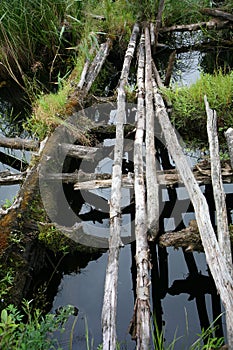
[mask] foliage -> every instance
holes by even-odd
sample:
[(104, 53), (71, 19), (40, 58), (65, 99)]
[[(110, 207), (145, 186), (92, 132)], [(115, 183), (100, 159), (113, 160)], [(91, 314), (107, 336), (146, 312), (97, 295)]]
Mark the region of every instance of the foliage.
[(203, 15), (198, 11), (202, 8), (211, 6), (210, 5), (210, 1), (208, 0), (188, 0), (180, 1), (176, 2), (172, 0), (166, 0), (163, 15), (163, 25), (168, 26), (176, 24), (192, 23), (196, 23), (199, 21), (203, 20)]
[(4, 268), (2, 264), (0, 266), (0, 299), (1, 301), (4, 297), (4, 296), (8, 294), (13, 285), (14, 276), (14, 272), (12, 268), (8, 268), (7, 271)]
[[(221, 70), (213, 75), (203, 73), (198, 81), (189, 87), (180, 87), (176, 86), (171, 89), (163, 89), (162, 93), (170, 99), (173, 105), (173, 109), (171, 117), (172, 121), (177, 129), (181, 132), (182, 136), (193, 138), (194, 135), (201, 140), (205, 140), (206, 136), (206, 117), (204, 101), (204, 96), (206, 93), (210, 107), (211, 108), (217, 110), (218, 124), (220, 134), (233, 124), (232, 104), (233, 102), (233, 75), (232, 73), (224, 75)], [(198, 130), (198, 134), (199, 135), (194, 131)]]
[(57, 345), (57, 340), (52, 337), (53, 333), (58, 330), (63, 331), (65, 323), (68, 319), (70, 315), (74, 313), (74, 307), (69, 306), (59, 309), (59, 313), (55, 315), (50, 313), (44, 316), (39, 309), (33, 311), (28, 301), (23, 301), (23, 309), (24, 313), (22, 312), (12, 304), (1, 311), (0, 332), (0, 348), (3, 350), (31, 350), (62, 349)]
[(46, 225), (40, 225), (39, 228), (40, 232), (38, 237), (40, 242), (44, 242), (43, 243), (48, 249), (52, 250), (55, 254), (59, 252), (68, 253), (71, 242), (68, 237), (66, 237), (63, 233), (59, 232), (57, 228), (53, 226), (44, 224)]

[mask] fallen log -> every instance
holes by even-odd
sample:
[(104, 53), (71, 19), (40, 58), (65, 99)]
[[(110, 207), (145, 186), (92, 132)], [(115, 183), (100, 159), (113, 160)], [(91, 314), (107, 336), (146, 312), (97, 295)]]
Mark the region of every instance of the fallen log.
[(229, 152), (230, 156), (231, 166), (233, 170), (233, 130), (232, 128), (228, 128), (228, 129), (225, 133), (225, 135), (227, 142)]
[(117, 292), (120, 246), (122, 245), (121, 236), (121, 187), (122, 165), (123, 152), (124, 130), (124, 123), (126, 122), (125, 97), (125, 87), (127, 83), (130, 66), (135, 50), (137, 37), (139, 32), (139, 25), (135, 23), (131, 36), (125, 56), (120, 79), (118, 91), (116, 125), (116, 141), (114, 149), (114, 163), (112, 171), (112, 180), (110, 207), (110, 228), (109, 249), (108, 262), (106, 272), (103, 303), (102, 314), (103, 349), (104, 350), (109, 350), (116, 349), (116, 321), (117, 299)]
[[(136, 253), (135, 257), (137, 269), (136, 296), (133, 319), (132, 319), (130, 327), (130, 332), (133, 338), (136, 339), (137, 349), (145, 350), (149, 348), (150, 338), (150, 279), (149, 272), (150, 268), (149, 261), (149, 251), (147, 239), (147, 221), (146, 212), (145, 189), (143, 166), (143, 142), (145, 122), (144, 94), (145, 88), (144, 80), (145, 58), (145, 37), (142, 33), (139, 46), (139, 58), (137, 75), (138, 91), (139, 89), (137, 107), (137, 125), (134, 146), (134, 167), (135, 177), (134, 181), (135, 203), (136, 212), (135, 213), (135, 226), (136, 248)], [(148, 39), (149, 32), (147, 29), (147, 41)]]
[(184, 155), (181, 147), (178, 141), (174, 130), (170, 121), (162, 98), (156, 89), (154, 94), (156, 113), (164, 135), (168, 149), (183, 180), (191, 200), (194, 207), (197, 222), (206, 256), (206, 259), (213, 277), (224, 306), (226, 310), (227, 330), (228, 343), (230, 348), (233, 348), (233, 327), (232, 323), (233, 315), (233, 289), (232, 272), (229, 268), (224, 257), (223, 257), (211, 223), (208, 205), (205, 198), (198, 185), (194, 177), (187, 160)]
[(204, 99), (207, 117), (207, 131), (209, 143), (210, 156), (211, 164), (211, 175), (214, 197), (216, 212), (217, 228), (218, 240), (219, 244), (222, 254), (225, 258), (230, 270), (232, 267), (232, 257), (231, 250), (230, 237), (228, 227), (227, 211), (224, 191), (221, 174), (221, 166), (219, 154), (219, 145), (217, 131), (217, 118), (216, 111), (210, 109), (208, 101), (205, 94)]
[(201, 9), (200, 12), (205, 15), (209, 15), (215, 17), (219, 17), (229, 21), (233, 22), (233, 15), (229, 13), (222, 11), (218, 9), (208, 8), (203, 8), (205, 9)]
[(228, 21), (213, 20), (209, 20), (211, 21), (184, 25), (176, 25), (168, 27), (164, 27), (160, 28), (160, 33), (167, 33), (175, 31), (176, 32), (194, 31), (203, 30), (201, 29), (216, 30), (231, 28), (230, 29), (232, 28), (232, 24), (227, 20)]
[(38, 150), (39, 148), (39, 141), (31, 140), (27, 139), (15, 138), (9, 138), (0, 136), (0, 147), (4, 147), (13, 149), (30, 150)]
[(146, 119), (146, 134), (145, 138), (146, 150), (146, 177), (147, 199), (147, 223), (148, 233), (153, 232), (153, 235), (151, 235), (151, 239), (155, 239), (157, 234), (159, 230), (159, 190), (157, 174), (156, 169), (156, 161), (155, 154), (156, 156), (155, 143), (155, 125), (154, 120), (155, 118), (153, 102), (152, 74), (152, 60), (150, 40), (149, 29), (147, 26), (145, 29), (145, 52), (146, 56), (145, 75), (145, 97)]
[(20, 173), (18, 173), (14, 174), (9, 171), (2, 171), (4, 172), (0, 172), (0, 186), (5, 186), (18, 184), (22, 183), (26, 176), (26, 172)]

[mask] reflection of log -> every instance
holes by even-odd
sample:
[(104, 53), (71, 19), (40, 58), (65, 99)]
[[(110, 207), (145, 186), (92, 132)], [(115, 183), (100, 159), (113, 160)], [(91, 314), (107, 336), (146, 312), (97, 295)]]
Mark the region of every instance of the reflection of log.
[(205, 94), (204, 99), (207, 117), (207, 131), (208, 135), (209, 145), (211, 164), (211, 175), (213, 188), (214, 198), (216, 210), (217, 228), (218, 238), (219, 245), (223, 255), (231, 268), (232, 265), (232, 260), (230, 239), (228, 227), (227, 211), (224, 191), (221, 174), (221, 166), (219, 154), (219, 145), (217, 131), (217, 118), (216, 111), (210, 109), (209, 104)]
[(145, 31), (145, 52), (146, 56), (145, 77), (145, 94), (146, 116), (146, 135), (145, 139), (146, 149), (146, 177), (147, 199), (147, 221), (148, 231), (153, 233), (153, 238), (155, 238), (159, 229), (159, 192), (158, 179), (156, 169), (155, 152), (155, 125), (154, 121), (155, 119), (153, 101), (152, 74), (152, 62), (149, 30), (146, 26)]
[(219, 17), (224, 19), (233, 22), (233, 15), (229, 13), (222, 11), (218, 9), (206, 8), (202, 9), (199, 11), (203, 14), (208, 15), (215, 17)]
[(25, 171), (28, 165), (29, 164), (22, 159), (19, 159), (9, 154), (5, 153), (1, 151), (0, 152), (0, 162), (9, 166), (19, 171)]
[(168, 87), (170, 83), (171, 78), (174, 65), (176, 58), (176, 51), (174, 50), (170, 55), (168, 65), (166, 72), (166, 74), (164, 82), (164, 86)]
[(230, 156), (231, 166), (233, 170), (233, 130), (232, 128), (228, 128), (228, 129), (225, 133), (225, 135), (227, 142), (229, 152)]
[(218, 29), (230, 28), (233, 26), (231, 25), (230, 25), (228, 21), (211, 20), (211, 21), (185, 25), (175, 25), (170, 27), (166, 27), (160, 28), (160, 32), (163, 33), (165, 33), (175, 31), (180, 32), (191, 31), (195, 31), (203, 29), (215, 30)]
[(0, 145), (1, 147), (5, 147), (13, 149), (32, 150), (37, 150), (39, 147), (39, 142), (37, 141), (25, 139), (17, 138), (9, 138), (0, 136)]
[(126, 122), (125, 97), (125, 87), (127, 83), (131, 61), (133, 57), (136, 45), (137, 36), (139, 31), (139, 26), (135, 23), (125, 56), (121, 74), (118, 92), (116, 123), (116, 140), (114, 150), (114, 162), (112, 176), (111, 198), (110, 203), (110, 227), (109, 250), (108, 262), (106, 272), (103, 303), (102, 314), (103, 344), (103, 350), (109, 350), (116, 349), (116, 321), (117, 299), (117, 290), (119, 262), (119, 253), (121, 244), (121, 187), (122, 165), (123, 152), (124, 128), (124, 123)]
[(227, 319), (228, 341), (231, 349), (233, 347), (233, 327), (232, 323), (233, 315), (233, 291), (232, 287), (233, 283), (230, 270), (224, 257), (223, 257), (211, 223), (208, 205), (205, 198), (194, 177), (187, 160), (178, 141), (174, 130), (168, 116), (164, 103), (160, 94), (154, 91), (156, 114), (159, 120), (166, 141), (167, 147), (172, 157), (183, 180), (191, 200), (194, 207), (197, 223), (199, 228), (203, 246), (205, 251), (207, 263), (208, 263), (218, 291), (220, 295), (226, 311)]

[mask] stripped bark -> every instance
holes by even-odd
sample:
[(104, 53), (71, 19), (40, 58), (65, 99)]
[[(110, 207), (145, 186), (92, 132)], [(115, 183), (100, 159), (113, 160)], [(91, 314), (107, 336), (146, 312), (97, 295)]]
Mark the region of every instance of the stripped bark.
[(151, 61), (152, 63), (150, 40), (149, 30), (146, 26), (145, 31), (145, 48), (146, 57), (145, 76), (145, 87), (146, 121), (146, 174), (147, 196), (147, 217), (148, 233), (153, 232), (153, 236), (151, 238), (155, 239), (157, 235), (156, 230), (158, 233), (159, 227), (159, 189), (156, 168), (156, 164), (155, 153), (156, 155), (154, 139), (155, 140), (155, 130), (154, 120), (155, 118), (153, 100), (152, 77), (152, 70)]
[(109, 250), (108, 262), (107, 267), (105, 280), (104, 295), (102, 313), (103, 348), (103, 350), (109, 350), (116, 349), (116, 320), (117, 298), (118, 271), (119, 267), (119, 256), (120, 246), (122, 245), (120, 233), (121, 233), (121, 187), (122, 165), (124, 133), (124, 124), (126, 120), (125, 101), (125, 93), (124, 88), (127, 83), (130, 66), (135, 50), (137, 36), (139, 32), (139, 26), (135, 23), (126, 53), (121, 74), (118, 94), (116, 124), (116, 141), (114, 151), (114, 162), (112, 176), (112, 182), (110, 206), (110, 227)]
[(134, 181), (135, 203), (136, 210), (135, 215), (136, 254), (137, 276), (136, 297), (133, 320), (134, 320), (134, 331), (137, 344), (137, 349), (146, 350), (149, 348), (150, 336), (150, 295), (149, 258), (149, 251), (147, 239), (146, 208), (143, 163), (143, 142), (145, 122), (144, 93), (145, 89), (144, 82), (145, 54), (145, 38), (142, 34), (139, 47), (139, 56), (137, 77), (138, 91), (137, 114), (137, 126), (134, 145), (134, 169), (135, 177)]
[(216, 111), (210, 109), (208, 101), (205, 94), (204, 99), (207, 117), (207, 131), (209, 143), (210, 156), (211, 162), (211, 174), (213, 189), (215, 203), (217, 224), (217, 229), (219, 246), (223, 256), (225, 257), (226, 261), (229, 266), (229, 269), (232, 269), (232, 259), (230, 237), (228, 227), (227, 211), (224, 191), (221, 174), (221, 165), (219, 155), (219, 145), (217, 131), (217, 118)]
[(228, 22), (230, 21), (211, 20), (210, 21), (184, 25), (176, 25), (168, 27), (164, 27), (160, 28), (160, 33), (167, 33), (175, 31), (178, 32), (192, 31), (196, 31), (204, 29), (213, 30), (217, 30), (229, 28), (232, 28), (232, 25)]
[(159, 120), (166, 141), (167, 147), (171, 155), (182, 178), (194, 207), (196, 218), (206, 256), (206, 259), (215, 282), (216, 286), (221, 298), (226, 311), (228, 342), (230, 348), (233, 348), (233, 326), (232, 322), (233, 316), (233, 283), (231, 273), (224, 257), (223, 257), (211, 223), (208, 205), (204, 196), (193, 175), (187, 160), (183, 153), (169, 118), (161, 95), (155, 90), (154, 98), (155, 97), (156, 114)]
[(34, 140), (25, 139), (17, 138), (9, 138), (0, 136), (0, 147), (4, 147), (13, 149), (30, 150), (38, 150), (39, 148), (39, 142)]
[(230, 156), (231, 166), (233, 170), (233, 128), (228, 128), (228, 129), (225, 133), (225, 135), (227, 142), (229, 152)]

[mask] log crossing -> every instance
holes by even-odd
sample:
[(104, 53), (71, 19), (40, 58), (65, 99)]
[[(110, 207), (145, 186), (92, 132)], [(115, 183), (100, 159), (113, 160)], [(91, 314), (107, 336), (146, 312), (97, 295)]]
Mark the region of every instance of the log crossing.
[[(226, 311), (227, 331), (229, 349), (233, 349), (233, 302), (232, 259), (223, 183), (232, 183), (233, 175), (232, 165), (233, 161), (233, 134), (230, 128), (226, 133), (231, 159), (231, 167), (228, 163), (221, 166), (218, 156), (218, 145), (214, 114), (205, 97), (211, 161), (210, 167), (206, 168), (203, 163), (191, 168), (181, 147), (174, 129), (170, 121), (167, 109), (167, 101), (164, 101), (159, 89), (163, 84), (152, 57), (158, 39), (159, 19), (156, 28), (151, 24), (140, 26), (135, 23), (125, 56), (117, 92), (117, 105), (114, 128), (115, 140), (114, 146), (109, 146), (107, 152), (113, 154), (112, 174), (80, 171), (70, 173), (62, 172), (58, 173), (50, 172), (43, 174), (47, 181), (53, 183), (57, 181), (73, 185), (74, 191), (110, 188), (111, 192), (109, 204), (109, 238), (99, 239), (108, 249), (108, 260), (105, 281), (102, 314), (103, 350), (112, 350), (117, 348), (117, 291), (120, 250), (124, 243), (121, 233), (122, 229), (122, 211), (121, 204), (123, 187), (134, 189), (135, 200), (135, 225), (137, 280), (135, 305), (130, 326), (130, 331), (137, 344), (137, 349), (144, 350), (149, 349), (151, 336), (150, 275), (151, 268), (149, 242), (158, 239), (160, 210), (159, 203), (160, 186), (175, 186), (180, 183), (186, 188), (195, 211), (196, 221), (195, 232), (188, 228), (180, 232), (178, 239), (183, 240), (184, 235), (201, 233), (196, 245), (203, 249), (217, 289)], [(109, 39), (101, 47), (93, 62), (86, 62), (75, 94), (83, 90), (83, 98), (87, 95), (111, 48), (111, 43)], [(100, 160), (106, 156), (106, 149), (100, 146), (90, 147), (75, 144), (65, 143), (61, 140), (57, 145), (57, 151), (90, 164)], [(132, 126), (127, 119), (128, 107), (126, 97), (130, 68), (137, 52), (137, 104), (134, 124)], [(157, 133), (162, 133), (165, 145), (176, 166), (175, 169), (167, 170), (157, 167), (156, 138)], [(123, 175), (122, 164), (126, 125), (130, 126), (127, 132), (133, 135), (133, 171)], [(212, 184), (213, 186), (218, 225), (216, 237), (210, 218), (208, 205), (204, 196), (200, 189), (200, 184)], [(0, 138), (1, 147), (15, 148), (35, 151), (39, 149), (39, 142), (30, 140)], [(30, 176), (30, 172), (20, 172), (16, 174), (4, 170), (0, 175), (0, 185), (21, 183)], [(63, 228), (71, 238), (79, 231), (83, 235), (82, 223), (77, 227)], [(159, 238), (161, 245), (166, 246), (166, 233)], [(9, 214), (9, 209), (1, 212), (1, 216)], [(171, 63), (166, 81), (168, 81), (171, 69)], [(170, 59), (174, 61), (175, 51)], [(17, 207), (21, 204), (16, 199)], [(187, 249), (192, 249), (190, 242)], [(21, 190), (20, 197), (24, 196)]]

